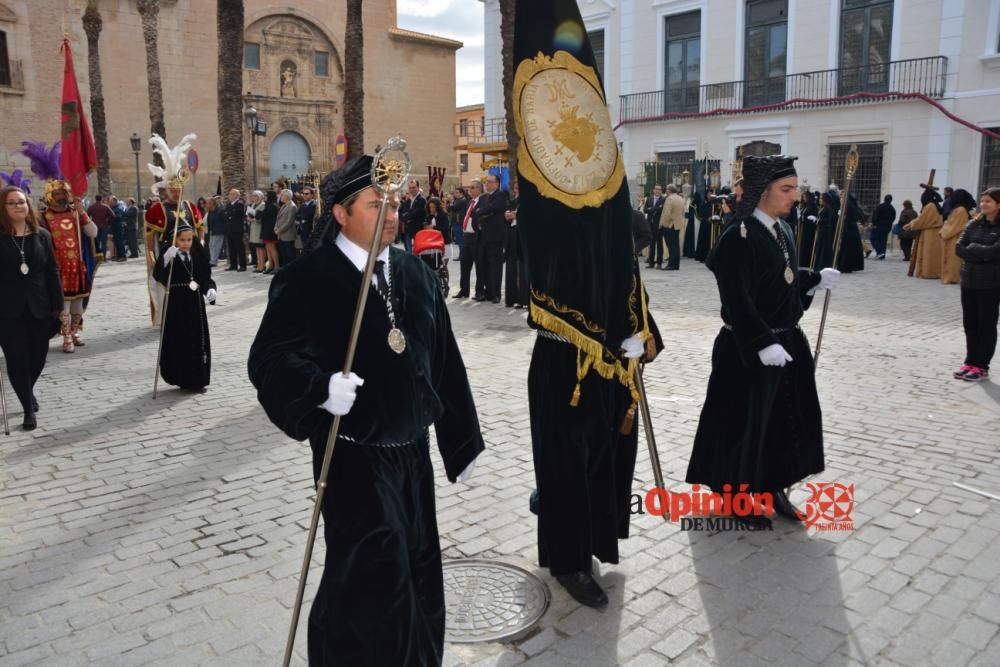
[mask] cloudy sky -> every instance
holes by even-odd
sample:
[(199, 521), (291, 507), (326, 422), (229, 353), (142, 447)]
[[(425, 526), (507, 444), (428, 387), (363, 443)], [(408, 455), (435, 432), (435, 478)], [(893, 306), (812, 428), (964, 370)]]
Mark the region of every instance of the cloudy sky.
[(483, 3), (478, 0), (398, 0), (398, 26), (402, 28), (436, 35), (464, 42), (464, 47), (457, 52), (456, 73), (457, 80), (456, 103), (459, 107), (484, 102), (484, 70)]

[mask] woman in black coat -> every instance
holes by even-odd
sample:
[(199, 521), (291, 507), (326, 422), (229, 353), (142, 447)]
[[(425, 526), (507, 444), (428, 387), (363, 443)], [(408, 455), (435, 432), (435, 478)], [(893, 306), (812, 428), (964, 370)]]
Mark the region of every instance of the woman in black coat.
[(278, 248), (278, 239), (275, 231), (275, 227), (278, 209), (277, 204), (277, 195), (273, 190), (269, 190), (265, 197), (265, 205), (263, 211), (259, 214), (261, 227), (260, 238), (265, 247), (269, 267), (262, 272), (265, 274), (273, 274), (280, 266)]
[(64, 306), (60, 277), (49, 232), (41, 227), (24, 191), (16, 187), (8, 187), (0, 191), (0, 314), (0, 346), (5, 356), (9, 380), (23, 408), (23, 429), (29, 431), (36, 427), (37, 400), (34, 395), (34, 387), (44, 367), (51, 337), (57, 330), (58, 316)]
[(963, 312), (963, 324), (966, 336), (967, 354), (963, 365), (953, 376), (973, 383), (989, 377), (989, 365), (996, 349), (998, 316), (1000, 312), (1000, 188), (990, 188), (980, 195), (980, 215), (968, 223), (955, 248), (957, 255), (964, 260), (960, 271), (961, 300)]

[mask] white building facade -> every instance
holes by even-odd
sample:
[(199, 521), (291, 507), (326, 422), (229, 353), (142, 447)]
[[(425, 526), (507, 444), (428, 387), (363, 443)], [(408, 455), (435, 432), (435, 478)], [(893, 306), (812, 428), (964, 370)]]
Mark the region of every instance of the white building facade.
[[(666, 179), (679, 182), (692, 163), (706, 158), (721, 160), (721, 182), (729, 182), (733, 163), (742, 146), (744, 154), (787, 153), (797, 155), (800, 178), (818, 191), (834, 180), (842, 186), (843, 162), (848, 146), (858, 144), (863, 162), (854, 187), (869, 210), (885, 194), (916, 200), (930, 169), (937, 169), (935, 183), (978, 191), (987, 186), (1000, 186), (1000, 143), (946, 116), (944, 110), (977, 126), (1000, 132), (1000, 0), (577, 0), (603, 74), (611, 117), (625, 158), (629, 181), (649, 187), (646, 164), (659, 162)], [(503, 91), (499, 79), (500, 64), (498, 0), (486, 0), (486, 35), (496, 34), (495, 42), (486, 41), (486, 118), (503, 117)]]

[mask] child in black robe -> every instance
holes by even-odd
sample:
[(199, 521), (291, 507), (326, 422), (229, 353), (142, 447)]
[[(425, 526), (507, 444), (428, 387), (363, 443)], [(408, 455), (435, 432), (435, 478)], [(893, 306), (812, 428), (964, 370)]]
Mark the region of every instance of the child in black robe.
[(216, 298), (216, 285), (212, 279), (208, 256), (203, 246), (194, 236), (192, 227), (182, 224), (177, 231), (175, 245), (165, 244), (153, 271), (154, 279), (164, 285), (170, 285), (160, 362), (160, 375), (166, 383), (202, 393), (210, 382), (210, 342), (204, 297), (213, 304)]

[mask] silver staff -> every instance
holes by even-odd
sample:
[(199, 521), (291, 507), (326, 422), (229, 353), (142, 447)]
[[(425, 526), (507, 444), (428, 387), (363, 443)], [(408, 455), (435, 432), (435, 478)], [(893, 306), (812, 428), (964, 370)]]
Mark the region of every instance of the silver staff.
[[(378, 254), (390, 197), (395, 195), (408, 180), (412, 162), (405, 150), (406, 142), (398, 136), (389, 140), (386, 148), (376, 152), (371, 171), (374, 186), (382, 197), (377, 223), (372, 239), (356, 305), (349, 342), (342, 371), (345, 376), (351, 373), (365, 307), (370, 288), (376, 258)], [(283, 667), (289, 667), (310, 563), (334, 448), (342, 417), (338, 415), (334, 417), (327, 441), (321, 470), (317, 484), (317, 490), (307, 542), (283, 660)]]
[[(643, 379), (644, 364), (639, 364), (635, 373), (635, 382), (640, 395), (639, 403), (653, 474), (656, 488), (665, 489), (664, 480), (652, 425), (649, 406)], [(665, 521), (669, 521), (669, 514), (665, 511), (662, 515)]]
[(3, 384), (3, 374), (1, 369), (0, 371), (0, 408), (2, 408), (2, 412), (4, 425), (4, 433), (9, 436), (10, 434), (7, 411), (6, 407), (5, 392)]

